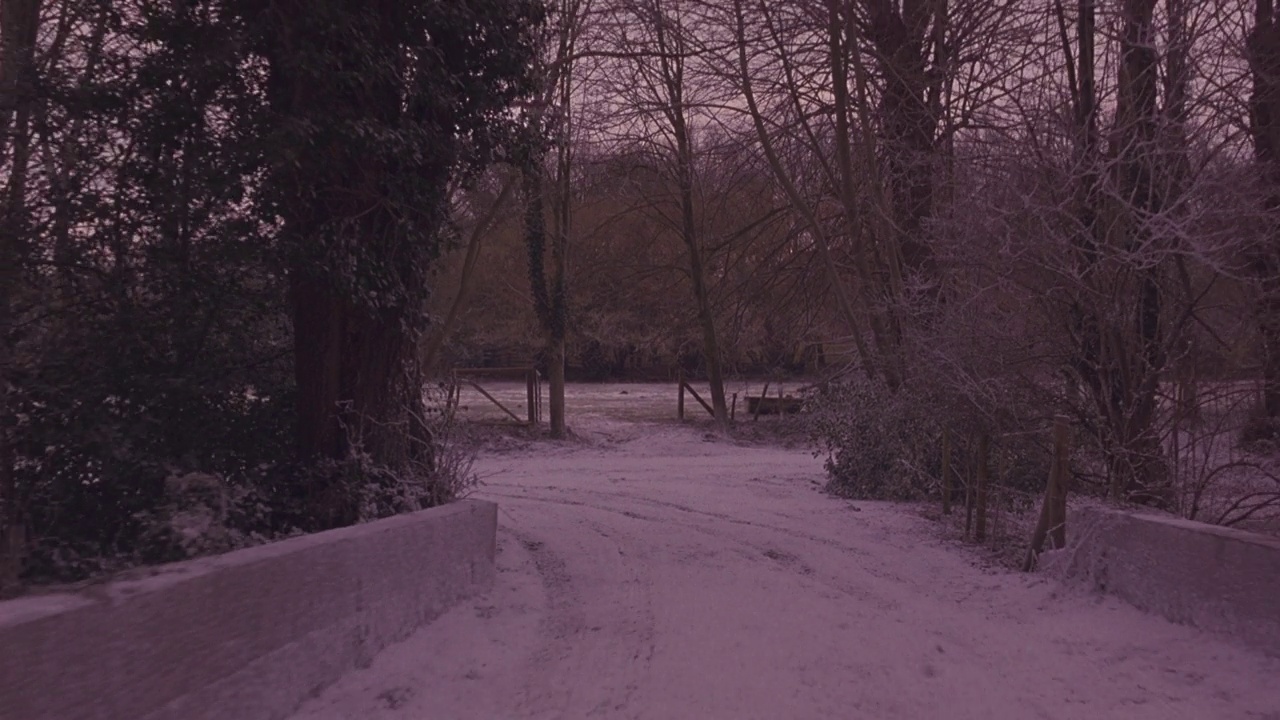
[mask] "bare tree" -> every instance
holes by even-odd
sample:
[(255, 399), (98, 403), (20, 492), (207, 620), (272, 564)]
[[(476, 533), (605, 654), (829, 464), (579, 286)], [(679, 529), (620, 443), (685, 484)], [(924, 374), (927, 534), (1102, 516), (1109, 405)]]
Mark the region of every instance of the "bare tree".
[(628, 127), (619, 127), (623, 134), (636, 135), (674, 185), (675, 218), (670, 218), (685, 246), (696, 312), (702, 335), (703, 356), (709, 378), (714, 419), (723, 430), (728, 428), (729, 411), (726, 399), (722, 355), (708, 278), (696, 187), (699, 110), (707, 105), (696, 97), (699, 89), (692, 77), (694, 60), (702, 53), (694, 26), (695, 17), (684, 4), (667, 0), (627, 0), (616, 5), (617, 15), (608, 28), (607, 41), (617, 47), (620, 75), (610, 91), (629, 106)]
[(457, 325), (460, 317), (470, 298), (477, 276), (485, 240), (497, 224), (502, 213), (509, 210), (509, 205), (515, 194), (519, 178), (519, 173), (505, 167), (494, 171), (499, 188), (493, 198), (486, 198), (484, 207), (477, 209), (463, 247), (463, 257), (455, 272), (457, 287), (449, 298), (444, 314), (425, 341), (421, 352), (423, 368), (433, 371), (443, 349)]
[(936, 190), (956, 134), (973, 124), (986, 107), (1000, 98), (1002, 80), (1020, 71), (1016, 52), (1000, 58), (994, 51), (1020, 47), (1022, 21), (1013, 2), (881, 2), (877, 0), (824, 0), (787, 6), (739, 0), (728, 19), (736, 42), (733, 61), (723, 63), (743, 96), (743, 103), (775, 176), (811, 232), (825, 265), (848, 334), (855, 342), (865, 370), (896, 388), (909, 374), (903, 342), (915, 319), (929, 316), (926, 307), (942, 300), (941, 279), (930, 246), (939, 201)]
[[(555, 19), (550, 27), (542, 72), (545, 94), (541, 103), (530, 111), (527, 123), (534, 133), (525, 147), (526, 156), (518, 161), (524, 190), (526, 243), (528, 252), (530, 282), (535, 313), (546, 337), (545, 356), (549, 372), (551, 437), (562, 438), (566, 431), (565, 406), (565, 350), (568, 328), (567, 255), (572, 226), (573, 137), (579, 43), (590, 9), (590, 3), (583, 0), (560, 0), (555, 9)], [(544, 134), (551, 138), (554, 160), (551, 176), (555, 192), (546, 193), (544, 149), (538, 146)], [(552, 220), (550, 232), (545, 221), (549, 210)], [(550, 252), (549, 268), (547, 260), (548, 239)]]

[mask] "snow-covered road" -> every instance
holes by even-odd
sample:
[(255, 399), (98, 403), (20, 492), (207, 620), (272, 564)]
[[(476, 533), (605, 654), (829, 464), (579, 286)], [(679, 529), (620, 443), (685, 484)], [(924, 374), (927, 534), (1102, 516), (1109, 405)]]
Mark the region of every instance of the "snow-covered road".
[(752, 719), (989, 720), (1040, 718), (1199, 720), (1280, 720), (1280, 662), (1107, 600), (1062, 591), (1052, 580), (979, 568), (966, 552), (944, 543), (911, 506), (843, 501), (819, 492), (822, 464), (805, 451), (742, 446), (685, 428), (656, 426), (595, 445), (541, 445), (531, 450), (482, 458), (479, 467), (486, 484), (475, 496), (499, 502), (498, 582), (492, 592), (461, 605), (308, 702), (296, 719), (433, 720), (544, 718)]

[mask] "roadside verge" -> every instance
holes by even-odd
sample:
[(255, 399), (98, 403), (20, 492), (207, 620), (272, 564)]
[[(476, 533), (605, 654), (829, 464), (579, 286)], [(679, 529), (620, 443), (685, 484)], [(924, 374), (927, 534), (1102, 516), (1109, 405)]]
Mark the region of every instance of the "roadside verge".
[(1087, 506), (1073, 513), (1067, 549), (1044, 555), (1045, 571), (1073, 584), (1083, 584), (1121, 598), (1142, 609), (1173, 620), (1234, 638), (1280, 658), (1280, 539), (1176, 518)]

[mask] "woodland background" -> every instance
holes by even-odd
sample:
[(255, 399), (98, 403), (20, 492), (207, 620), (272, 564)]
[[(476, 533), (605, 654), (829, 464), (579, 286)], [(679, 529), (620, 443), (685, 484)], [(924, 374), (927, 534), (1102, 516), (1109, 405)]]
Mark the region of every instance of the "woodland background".
[(1270, 0), (617, 0), (312, 0), (0, 0), (0, 578), (68, 579), (330, 527), (442, 502), (466, 488), (466, 454), (450, 443), (433, 382), (453, 366), (535, 361), (551, 379), (551, 435), (566, 433), (565, 379), (671, 378), (679, 367), (707, 381), (718, 424), (727, 428), (726, 375), (818, 372), (827, 380), (808, 423), (830, 458), (833, 487), (861, 496), (911, 498), (937, 492), (945, 432), (960, 454), (984, 436), (1026, 493), (1044, 487), (1049, 424), (1066, 417), (1074, 433), (1073, 480), (1085, 491), (1220, 523), (1247, 525), (1280, 506), (1275, 449), (1280, 430), (1280, 25)]

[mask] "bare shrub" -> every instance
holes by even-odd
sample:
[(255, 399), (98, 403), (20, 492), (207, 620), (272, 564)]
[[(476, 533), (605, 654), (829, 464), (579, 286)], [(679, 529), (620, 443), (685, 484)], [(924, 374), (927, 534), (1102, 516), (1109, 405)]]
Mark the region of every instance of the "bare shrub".
[(1164, 447), (1169, 460), (1177, 495), (1176, 510), (1183, 517), (1210, 523), (1273, 532), (1280, 531), (1280, 454), (1259, 425), (1267, 422), (1258, 413), (1254, 383), (1221, 381), (1199, 383), (1193, 407), (1177, 407), (1176, 398), (1169, 398), (1169, 423), (1164, 432)]

